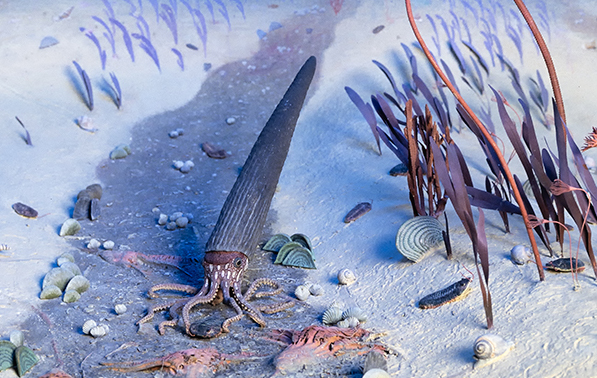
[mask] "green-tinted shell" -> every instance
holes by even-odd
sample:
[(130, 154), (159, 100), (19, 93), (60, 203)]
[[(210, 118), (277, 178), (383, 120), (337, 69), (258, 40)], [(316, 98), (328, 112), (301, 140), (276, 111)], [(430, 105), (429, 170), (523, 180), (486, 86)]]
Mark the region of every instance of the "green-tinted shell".
[(11, 341), (1, 340), (0, 343), (0, 372), (12, 367), (13, 365), (14, 358), (13, 358), (16, 347)]
[(300, 243), (294, 242), (288, 242), (282, 246), (278, 252), (278, 254), (274, 263), (277, 264), (282, 264), (287, 255), (292, 249), (299, 248), (303, 248), (303, 247)]
[(21, 377), (37, 363), (39, 359), (35, 353), (31, 349), (26, 346), (19, 346), (15, 351), (15, 359), (17, 371), (18, 376)]
[(283, 261), (282, 260), (282, 265), (291, 266), (309, 269), (316, 269), (316, 268), (312, 253), (307, 248), (301, 247), (292, 248), (287, 254)]
[(291, 238), (286, 234), (280, 233), (282, 234), (277, 234), (271, 237), (268, 241), (263, 247), (262, 249), (266, 251), (274, 252), (278, 253), (280, 250), (286, 243), (291, 242)]
[(305, 248), (306, 248), (311, 251), (313, 250), (311, 242), (309, 237), (305, 235), (300, 233), (296, 233), (291, 236), (290, 237), (291, 240), (300, 244)]

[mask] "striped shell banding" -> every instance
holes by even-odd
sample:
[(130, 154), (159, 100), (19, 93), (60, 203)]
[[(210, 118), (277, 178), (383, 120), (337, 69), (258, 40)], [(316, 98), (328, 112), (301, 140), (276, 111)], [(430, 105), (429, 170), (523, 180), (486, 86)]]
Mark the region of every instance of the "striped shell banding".
[(466, 297), (472, 290), (470, 286), (471, 280), (470, 278), (463, 278), (463, 279), (439, 291), (423, 297), (419, 302), (419, 308), (424, 309), (433, 309), (445, 304), (460, 300)]
[(578, 273), (584, 271), (586, 265), (581, 261), (574, 258), (561, 258), (549, 262), (545, 265), (546, 269), (557, 272), (574, 272)]
[(443, 234), (442, 236), (443, 226), (436, 218), (429, 216), (417, 216), (405, 222), (398, 230), (396, 238), (396, 246), (399, 252), (413, 262), (418, 262), (424, 257), (426, 253), (439, 246), (443, 241)]
[[(250, 253), (254, 253), (263, 229), (268, 211), (284, 164), (298, 117), (316, 68), (316, 57), (310, 57), (302, 67), (267, 122), (254, 145), (244, 165), (242, 170), (224, 204), (216, 224), (206, 246), (203, 264), (205, 274), (203, 286), (199, 290), (192, 286), (177, 284), (164, 284), (153, 286), (148, 293), (154, 297), (157, 290), (172, 290), (190, 294), (194, 296), (151, 308), (146, 316), (138, 321), (138, 325), (151, 320), (156, 312), (168, 310), (173, 319), (160, 324), (159, 329), (163, 335), (165, 326), (176, 326), (181, 316), (188, 335), (194, 336), (191, 330), (190, 312), (196, 305), (209, 303), (216, 304), (223, 301), (235, 309), (236, 315), (224, 321), (221, 331), (228, 332), (230, 324), (241, 319), (245, 313), (260, 326), (266, 326), (262, 314), (281, 311), (292, 306), (295, 302), (288, 302), (260, 307), (249, 303), (249, 299), (278, 294), (282, 289), (275, 281), (265, 278), (254, 281), (243, 295), (241, 291), (241, 282), (248, 265)], [(275, 290), (256, 293), (260, 286), (270, 286)]]

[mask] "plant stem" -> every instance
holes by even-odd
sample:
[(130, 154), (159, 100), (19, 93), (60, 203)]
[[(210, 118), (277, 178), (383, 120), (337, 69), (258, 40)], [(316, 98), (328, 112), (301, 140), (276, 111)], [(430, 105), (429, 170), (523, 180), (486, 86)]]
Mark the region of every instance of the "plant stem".
[(514, 1), (529, 27), (537, 43), (545, 61), (551, 82), (558, 111), (565, 125), (567, 124), (562, 96), (554, 64), (547, 46), (544, 39), (526, 6), (525, 5), (522, 0), (514, 0)]
[[(513, 191), (514, 197), (520, 209), (536, 261), (541, 261), (536, 241), (533, 233), (533, 229), (530, 224), (526, 208), (514, 179), (505, 159), (492, 137), (480, 120), (468, 105), (441, 69), (431, 54), (422, 37), (417, 27), (414, 19), (410, 0), (405, 0), (406, 8), (409, 21), (412, 29), (420, 45), (428, 60), (442, 80), (481, 131), (495, 152)], [(537, 264), (540, 281), (544, 281), (543, 265)]]

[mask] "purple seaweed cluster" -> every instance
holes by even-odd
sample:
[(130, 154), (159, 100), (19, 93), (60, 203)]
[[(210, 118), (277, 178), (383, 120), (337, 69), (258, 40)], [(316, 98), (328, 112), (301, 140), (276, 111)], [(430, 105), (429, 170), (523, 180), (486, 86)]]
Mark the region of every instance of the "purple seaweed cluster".
[[(182, 10), (186, 10), (185, 15), (191, 17), (198, 38), (203, 48), (204, 57), (207, 55), (207, 26), (206, 15), (213, 24), (217, 23), (218, 13), (225, 21), (230, 31), (231, 25), (229, 11), (224, 0), (171, 0), (161, 2), (157, 0), (122, 0), (123, 5), (128, 5), (128, 15), (121, 19), (117, 19), (113, 5), (117, 6), (117, 1), (103, 0), (104, 8), (104, 18), (95, 15), (91, 19), (101, 26), (102, 34), (109, 47), (104, 49), (99, 39), (92, 31), (82, 27), (80, 29), (96, 46), (99, 53), (102, 69), (105, 69), (108, 55), (106, 51), (108, 48), (111, 52), (111, 56), (116, 56), (116, 43), (120, 34), (132, 62), (136, 61), (135, 57), (133, 41), (138, 41), (138, 46), (152, 59), (159, 71), (161, 71), (160, 61), (158, 55), (158, 51), (152, 42), (149, 23), (154, 23), (151, 12), (155, 13), (155, 26), (163, 22), (172, 35), (174, 46), (178, 45), (180, 35), (177, 21), (183, 16)], [(179, 49), (173, 47), (169, 50), (175, 55), (178, 66), (184, 71), (184, 60), (183, 55)], [(245, 18), (243, 3), (239, 0), (229, 0), (241, 14)], [(136, 30), (130, 32), (124, 25), (132, 24), (136, 25)], [(198, 50), (193, 44), (186, 44), (191, 50)], [(151, 15), (150, 22), (145, 18)]]

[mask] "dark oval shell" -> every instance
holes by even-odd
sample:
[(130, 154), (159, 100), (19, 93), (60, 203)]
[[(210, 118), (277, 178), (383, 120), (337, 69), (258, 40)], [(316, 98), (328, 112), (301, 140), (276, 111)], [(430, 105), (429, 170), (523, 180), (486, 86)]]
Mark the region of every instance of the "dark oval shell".
[(344, 220), (345, 223), (349, 223), (354, 221), (361, 217), (371, 210), (372, 207), (370, 203), (366, 202), (362, 202), (357, 205), (352, 209), (351, 209), (345, 217)]
[(35, 218), (38, 216), (38, 212), (36, 210), (29, 206), (19, 202), (16, 203), (12, 205), (12, 207), (15, 212), (20, 215), (24, 217), (31, 218)]
[(406, 176), (408, 173), (408, 168), (405, 164), (401, 163), (392, 168), (389, 173), (392, 176)]
[(430, 309), (462, 299), (470, 293), (471, 289), (469, 286), (471, 279), (467, 278), (463, 278), (463, 279), (439, 291), (423, 297), (419, 302), (419, 307), (422, 309)]
[(385, 27), (384, 25), (380, 25), (376, 27), (372, 30), (373, 34), (376, 34), (382, 31)]
[(203, 142), (201, 148), (202, 146), (202, 150), (206, 153), (208, 157), (216, 159), (223, 159), (227, 157), (227, 152), (223, 149), (218, 149), (214, 146), (207, 142)]
[(585, 264), (581, 261), (574, 258), (561, 258), (548, 262), (546, 265), (546, 269), (551, 270), (557, 272), (582, 272), (585, 268)]

